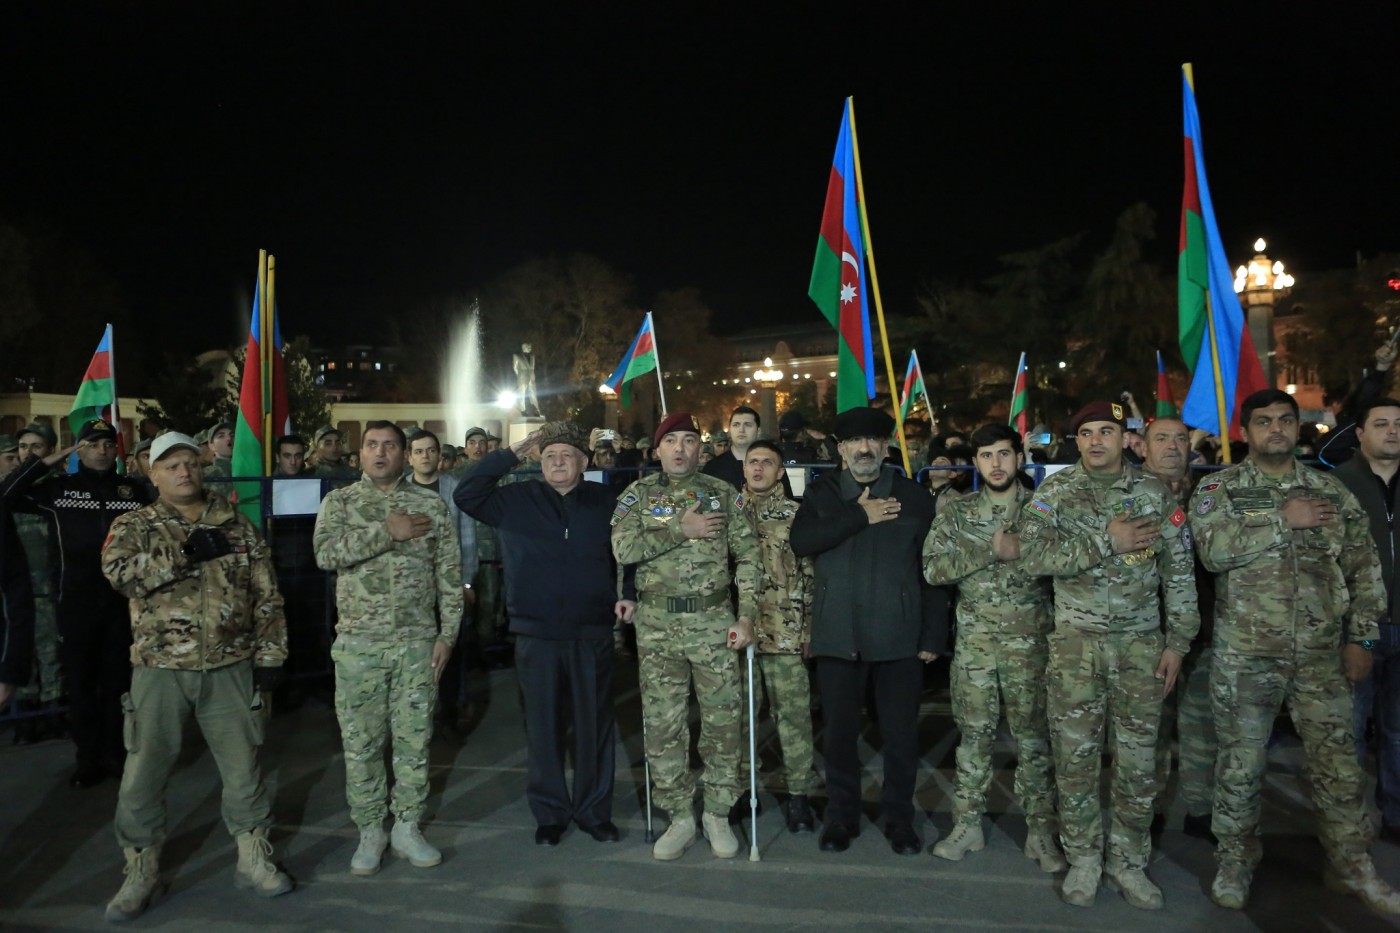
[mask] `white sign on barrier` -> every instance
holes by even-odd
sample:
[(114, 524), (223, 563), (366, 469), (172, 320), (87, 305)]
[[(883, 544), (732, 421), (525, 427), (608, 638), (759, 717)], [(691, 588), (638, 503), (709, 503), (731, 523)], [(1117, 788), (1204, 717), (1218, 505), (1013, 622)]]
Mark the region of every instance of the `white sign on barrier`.
[(321, 480), (308, 478), (273, 479), (273, 514), (279, 516), (316, 515), (319, 509)]

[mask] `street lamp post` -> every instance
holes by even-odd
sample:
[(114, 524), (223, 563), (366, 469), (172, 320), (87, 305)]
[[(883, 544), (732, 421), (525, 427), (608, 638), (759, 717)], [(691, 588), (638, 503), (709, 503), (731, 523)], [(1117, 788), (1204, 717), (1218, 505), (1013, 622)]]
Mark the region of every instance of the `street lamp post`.
[(1265, 253), (1266, 243), (1261, 237), (1254, 244), (1256, 254), (1247, 266), (1237, 267), (1234, 287), (1246, 312), (1249, 329), (1268, 387), (1276, 387), (1275, 367), (1276, 351), (1274, 335), (1274, 311), (1278, 300), (1288, 295), (1296, 279), (1285, 271), (1282, 261), (1270, 261)]
[(601, 384), (598, 390), (603, 400), (604, 406), (604, 427), (616, 433), (619, 431), (619, 402), (618, 395), (607, 384)]
[(777, 387), (785, 376), (781, 370), (774, 369), (772, 358), (764, 358), (764, 368), (753, 371), (752, 377), (760, 387), (760, 415), (762, 424), (768, 426), (767, 430), (771, 432), (775, 430), (777, 425), (776, 399)]

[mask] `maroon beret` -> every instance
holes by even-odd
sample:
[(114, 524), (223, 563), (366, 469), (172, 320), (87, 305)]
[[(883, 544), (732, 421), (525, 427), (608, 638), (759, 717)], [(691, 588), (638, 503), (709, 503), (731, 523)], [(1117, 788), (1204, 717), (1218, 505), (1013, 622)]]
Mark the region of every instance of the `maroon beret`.
[(1102, 421), (1114, 423), (1125, 428), (1124, 410), (1123, 406), (1117, 403), (1106, 401), (1096, 401), (1088, 404), (1075, 413), (1070, 422), (1070, 434), (1076, 434), (1082, 425), (1089, 422)]
[(662, 439), (667, 434), (680, 431), (694, 433), (698, 436), (701, 432), (697, 423), (692, 415), (687, 412), (677, 412), (671, 414), (663, 420), (656, 430), (653, 436), (653, 446), (659, 446)]

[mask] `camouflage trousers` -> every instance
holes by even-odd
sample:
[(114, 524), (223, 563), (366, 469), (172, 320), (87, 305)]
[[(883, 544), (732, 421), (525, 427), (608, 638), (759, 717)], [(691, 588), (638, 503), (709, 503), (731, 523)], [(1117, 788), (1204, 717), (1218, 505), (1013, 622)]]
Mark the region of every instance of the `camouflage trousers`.
[[(362, 829), (380, 825), (390, 808), (399, 821), (419, 823), (428, 794), (428, 755), (436, 690), (431, 663), (433, 641), (390, 641), (340, 635), (332, 646), (331, 655), (335, 665), (336, 710), (343, 741), (346, 775), (346, 794), (353, 822)], [(391, 737), (394, 780), (392, 807), (388, 806), (384, 750)]]
[(1018, 748), (1019, 762), (1015, 770), (1014, 790), (1032, 830), (1049, 828), (1054, 820), (1051, 751), (1047, 724), (1045, 676), (1049, 652), (1045, 636), (960, 632), (951, 663), (951, 692), (953, 717), (962, 736), (956, 754), (957, 783), (953, 804), (954, 820), (979, 820), (986, 810), (986, 796), (991, 784), (993, 754), (1003, 700), (1007, 721)]
[(654, 801), (674, 819), (692, 815), (697, 776), (690, 768), (689, 698), (692, 680), (700, 709), (700, 733), (698, 745), (702, 766), (699, 783), (703, 783), (705, 812), (725, 815), (742, 790), (738, 775), (741, 740), (740, 680), (733, 652), (726, 645), (727, 631), (734, 621), (732, 610), (723, 606), (694, 613), (671, 613), (643, 599), (634, 618), (637, 633), (640, 683), (647, 754), (655, 789)]
[(1150, 852), (1150, 825), (1157, 788), (1155, 749), (1162, 702), (1162, 684), (1154, 676), (1164, 645), (1164, 636), (1157, 631), (1099, 635), (1064, 629), (1050, 634), (1047, 674), (1047, 711), (1053, 749), (1062, 844), (1071, 864), (1093, 864), (1105, 854), (1100, 786), (1101, 758), (1105, 726), (1111, 726), (1112, 773), (1110, 786), (1111, 818), (1106, 855), (1111, 863), (1123, 868), (1145, 868)]
[(59, 641), (56, 617), (56, 604), (52, 596), (36, 596), (33, 601), (35, 617), (34, 624), (34, 668), (37, 673), (37, 683), (32, 683), (17, 691), (17, 700), (37, 700), (47, 703), (55, 701), (65, 695), (59, 656)]
[(497, 641), (499, 631), (506, 626), (506, 620), (502, 565), (499, 561), (483, 562), (479, 564), (473, 586), (475, 597), (471, 610), (472, 618), (471, 623), (479, 645)]
[(264, 739), (265, 723), (261, 696), (253, 692), (252, 661), (243, 661), (210, 671), (178, 671), (137, 666), (133, 671), (130, 691), (122, 697), (124, 743), (127, 753), (114, 820), (115, 833), (120, 847), (141, 849), (161, 843), (166, 837), (166, 788), (181, 752), (184, 729), (190, 717), (194, 718), (218, 768), (222, 785), (222, 817), (231, 836), (272, 824), (270, 798), (263, 781), (256, 755)]
[(1356, 761), (1352, 735), (1352, 686), (1343, 676), (1337, 651), (1301, 654), (1286, 658), (1254, 657), (1221, 650), (1214, 658), (1211, 686), (1220, 749), (1216, 770), (1212, 828), (1219, 841), (1217, 856), (1221, 862), (1236, 861), (1253, 868), (1262, 858), (1260, 818), (1262, 783), (1267, 764), (1266, 745), (1277, 713), (1286, 702), (1293, 722), (1302, 740), (1321, 842), (1331, 867), (1345, 877), (1354, 876), (1358, 861), (1364, 858), (1374, 831), (1363, 800), (1364, 775)]
[[(797, 654), (759, 654), (755, 655), (755, 716), (761, 706), (762, 696), (766, 693), (770, 712), (774, 720), (782, 755), (785, 789), (794, 796), (811, 794), (815, 780), (810, 678), (805, 661)], [(749, 783), (750, 773), (748, 706), (748, 677), (746, 652), (737, 652), (741, 692), (741, 738), (739, 784), (744, 787)]]
[(1169, 804), (1165, 791), (1169, 781), (1172, 764), (1172, 739), (1175, 731), (1178, 754), (1178, 792), (1190, 816), (1208, 816), (1212, 809), (1217, 749), (1215, 718), (1212, 710), (1210, 676), (1212, 661), (1212, 647), (1194, 648), (1184, 660), (1173, 691), (1164, 702), (1157, 746), (1157, 775), (1160, 792), (1155, 809), (1165, 814)]

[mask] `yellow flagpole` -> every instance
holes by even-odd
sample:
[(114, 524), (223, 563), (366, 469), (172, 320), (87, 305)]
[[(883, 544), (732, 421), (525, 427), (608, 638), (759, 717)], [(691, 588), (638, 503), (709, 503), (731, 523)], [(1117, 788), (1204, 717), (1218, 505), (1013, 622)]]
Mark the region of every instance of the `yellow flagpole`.
[(904, 437), (902, 413), (898, 401), (898, 394), (880, 292), (866, 205), (854, 110), (853, 97), (847, 97), (847, 104), (851, 133), (862, 228), (866, 254), (870, 268), (871, 289), (874, 299), (889, 387), (893, 404), (897, 438), (906, 475), (913, 478), (906, 441)]
[(269, 254), (267, 269), (266, 303), (263, 307), (260, 320), (259, 344), (262, 412), (263, 428), (263, 476), (270, 476), (272, 472), (272, 456), (275, 439), (272, 435), (271, 362), (272, 322), (275, 297), (275, 257)]
[(1222, 371), (1220, 364), (1215, 325), (1211, 303), (1211, 295), (1207, 291), (1206, 300), (1206, 314), (1211, 351), (1211, 357), (1216, 393), (1217, 408), (1220, 427), (1222, 460), (1226, 464), (1231, 464), (1230, 442), (1229, 429), (1230, 425), (1226, 410)]

